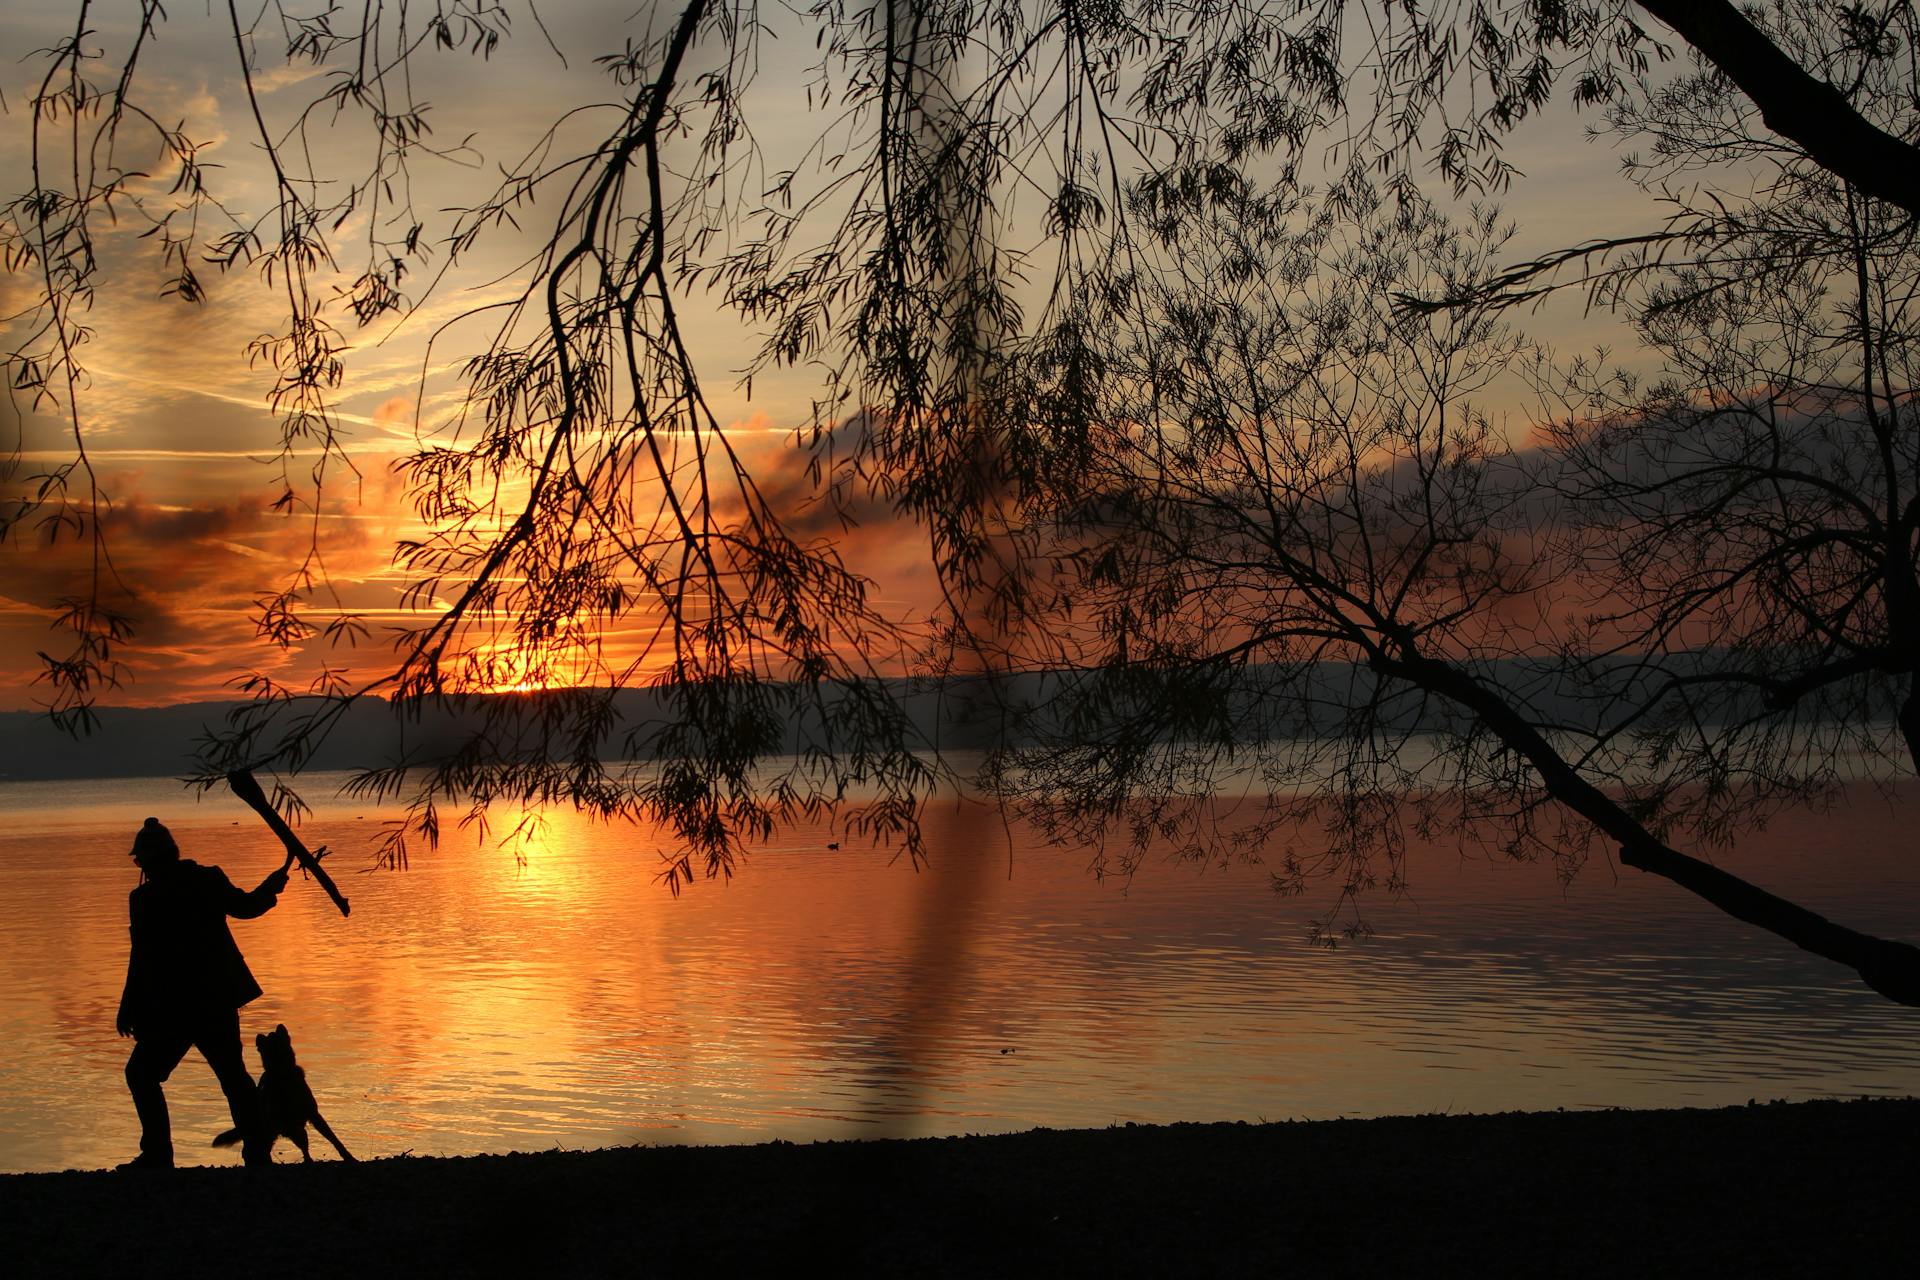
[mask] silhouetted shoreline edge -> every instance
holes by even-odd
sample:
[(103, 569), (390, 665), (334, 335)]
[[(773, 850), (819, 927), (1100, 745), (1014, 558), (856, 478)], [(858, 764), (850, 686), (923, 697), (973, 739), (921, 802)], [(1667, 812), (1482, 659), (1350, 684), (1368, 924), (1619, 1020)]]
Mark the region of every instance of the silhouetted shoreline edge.
[(15, 1275), (244, 1273), (251, 1276), (510, 1274), (633, 1275), (788, 1271), (804, 1264), (863, 1274), (1289, 1274), (1545, 1274), (1562, 1275), (1904, 1273), (1920, 1246), (1915, 1210), (1920, 1099), (1774, 1104), (1714, 1110), (1568, 1112), (1034, 1131), (1001, 1136), (719, 1147), (648, 1147), (453, 1158), (407, 1157), (255, 1170), (224, 1166), (162, 1174), (83, 1172), (0, 1176), (7, 1270)]

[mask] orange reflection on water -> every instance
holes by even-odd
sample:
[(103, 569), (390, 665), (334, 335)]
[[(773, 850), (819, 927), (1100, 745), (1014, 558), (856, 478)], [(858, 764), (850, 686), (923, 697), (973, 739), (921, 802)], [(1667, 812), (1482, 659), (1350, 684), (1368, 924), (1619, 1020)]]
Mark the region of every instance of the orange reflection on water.
[[(355, 1154), (453, 1153), (642, 1141), (711, 1142), (984, 1131), (1104, 1123), (1594, 1105), (1667, 1105), (1920, 1088), (1920, 1060), (1900, 1013), (1826, 966), (1709, 912), (1657, 882), (1596, 867), (1564, 894), (1547, 868), (1463, 863), (1447, 849), (1416, 853), (1413, 900), (1375, 906), (1376, 941), (1330, 953), (1303, 942), (1314, 903), (1274, 899), (1258, 866), (1207, 872), (1152, 862), (1126, 894), (1092, 882), (1081, 854), (1045, 849), (986, 809), (941, 806), (928, 815), (932, 864), (921, 873), (870, 848), (827, 849), (829, 830), (795, 829), (749, 855), (733, 883), (702, 882), (675, 899), (654, 881), (661, 837), (556, 811), (524, 863), (460, 836), (400, 874), (337, 875), (355, 905), (348, 920), (297, 876), (277, 910), (234, 930), (267, 994), (242, 1014), (248, 1034), (285, 1021), (325, 1112)], [(0, 932), (6, 945), (0, 1029), (17, 1049), (0, 1069), (0, 1169), (99, 1166), (131, 1155), (136, 1132), (119, 1074), (126, 1047), (110, 1029), (125, 960), (126, 812), (161, 812), (188, 854), (251, 884), (280, 863), (270, 836), (235, 805), (161, 807), (169, 792), (112, 804), (16, 785), (0, 850)], [(1919, 903), (1898, 816), (1865, 800), (1842, 817), (1783, 821), (1741, 850), (1737, 868), (1844, 920), (1920, 937)], [(227, 1123), (211, 1074), (192, 1057), (169, 1084), (182, 1156)], [(382, 815), (325, 806), (304, 832), (348, 867)]]

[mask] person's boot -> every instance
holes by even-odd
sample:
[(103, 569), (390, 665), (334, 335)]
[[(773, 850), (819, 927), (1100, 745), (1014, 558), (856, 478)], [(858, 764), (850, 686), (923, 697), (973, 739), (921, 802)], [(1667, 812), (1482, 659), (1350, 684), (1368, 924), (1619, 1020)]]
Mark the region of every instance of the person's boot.
[(173, 1168), (172, 1156), (151, 1152), (143, 1152), (132, 1159), (116, 1166), (117, 1171), (145, 1170), (169, 1170)]

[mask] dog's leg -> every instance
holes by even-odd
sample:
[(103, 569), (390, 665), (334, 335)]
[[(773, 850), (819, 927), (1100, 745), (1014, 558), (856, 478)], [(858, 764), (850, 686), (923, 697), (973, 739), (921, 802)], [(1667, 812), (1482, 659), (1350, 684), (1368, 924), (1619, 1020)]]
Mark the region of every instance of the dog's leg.
[(318, 1111), (317, 1107), (311, 1113), (310, 1120), (315, 1129), (331, 1143), (345, 1161), (355, 1161), (355, 1157), (350, 1154)]
[(304, 1125), (299, 1125), (290, 1129), (286, 1134), (296, 1145), (300, 1151), (303, 1162), (312, 1162), (309, 1146), (309, 1141)]

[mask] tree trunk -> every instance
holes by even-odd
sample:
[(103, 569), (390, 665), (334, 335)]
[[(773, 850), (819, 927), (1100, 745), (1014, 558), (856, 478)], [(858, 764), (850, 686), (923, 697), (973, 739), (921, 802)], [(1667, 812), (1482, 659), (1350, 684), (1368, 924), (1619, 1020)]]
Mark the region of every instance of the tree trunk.
[(1855, 931), (1770, 893), (1718, 867), (1679, 852), (1649, 836), (1620, 848), (1620, 859), (1626, 865), (1668, 878), (1726, 913), (1780, 936), (1805, 950), (1854, 969), (1866, 985), (1887, 998), (1906, 1005), (1920, 1007), (1920, 948)]
[(1805, 71), (1727, 0), (1637, 0), (1640, 7), (1663, 22), (1731, 79), (1760, 110), (1767, 128), (1799, 145), (1816, 163), (1867, 193), (1920, 216), (1920, 149), (1878, 128), (1856, 112), (1839, 90)]
[(1618, 842), (1623, 864), (1667, 878), (1730, 915), (1771, 932), (1805, 950), (1853, 969), (1871, 989), (1898, 1003), (1920, 1008), (1920, 948), (1852, 930), (1766, 891), (1712, 864), (1670, 848), (1564, 760), (1540, 732), (1495, 692), (1452, 664), (1415, 654), (1405, 658), (1374, 657), (1373, 668), (1445, 697), (1470, 711), (1507, 746), (1527, 758), (1552, 796)]

